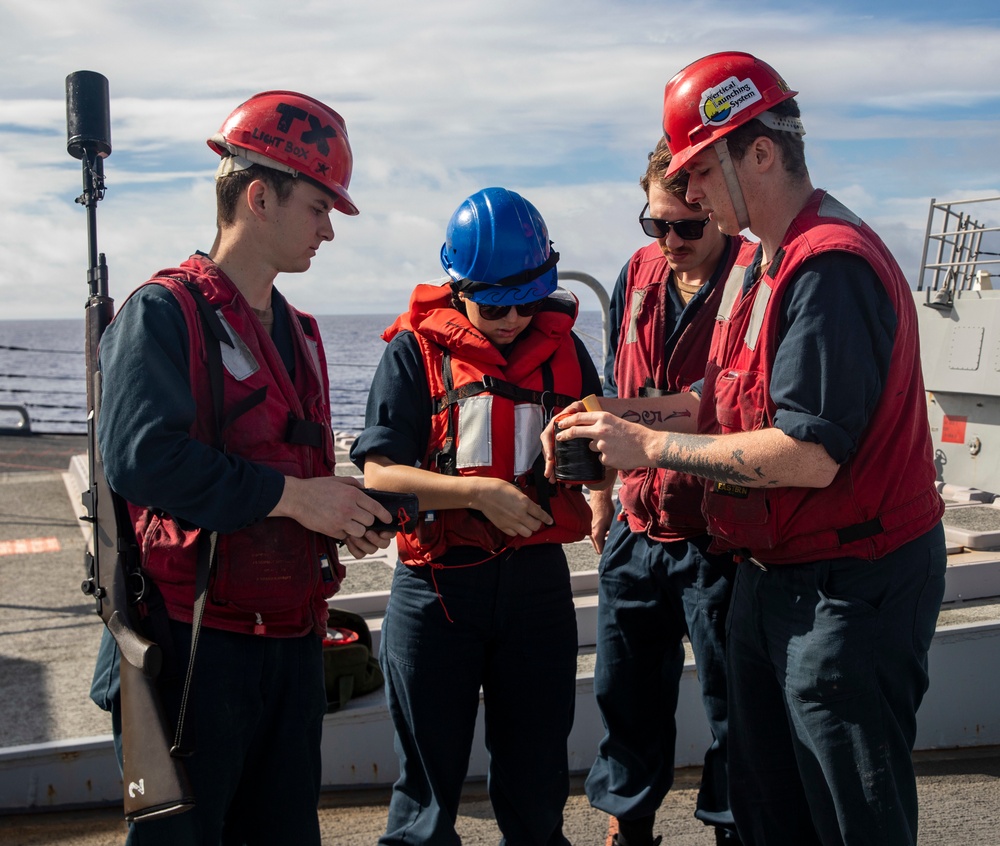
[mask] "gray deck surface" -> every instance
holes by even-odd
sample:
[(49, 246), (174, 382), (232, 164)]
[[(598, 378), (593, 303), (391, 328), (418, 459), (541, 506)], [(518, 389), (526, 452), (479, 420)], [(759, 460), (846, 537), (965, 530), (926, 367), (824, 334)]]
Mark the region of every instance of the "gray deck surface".
[[(109, 718), (88, 699), (89, 682), (102, 626), (91, 601), (78, 590), (83, 576), (83, 537), (63, 480), (71, 456), (86, 451), (83, 438), (62, 436), (0, 437), (0, 599), (0, 747), (110, 733)], [(921, 842), (943, 846), (1000, 843), (1000, 749), (992, 748), (973, 752), (917, 754), (921, 807)], [(125, 842), (120, 808), (0, 817), (0, 843), (21, 846), (59, 843), (68, 846), (100, 846)], [(374, 844), (385, 823), (387, 791), (327, 793), (320, 812), (324, 844)], [(656, 831), (664, 835), (664, 846), (715, 843), (710, 831), (691, 817), (700, 773), (697, 768), (678, 771), (676, 785), (660, 810)], [(458, 827), (466, 845), (498, 843), (500, 837), (482, 784), (469, 784)], [(578, 777), (566, 811), (565, 832), (574, 844), (604, 844), (608, 816), (589, 807)], [(385, 561), (348, 565), (348, 591), (386, 590), (391, 568)], [(954, 621), (997, 617), (992, 603), (965, 603), (944, 613)], [(594, 568), (597, 557), (581, 544), (573, 549), (573, 568)], [(11, 548), (11, 541), (29, 541), (28, 547)]]

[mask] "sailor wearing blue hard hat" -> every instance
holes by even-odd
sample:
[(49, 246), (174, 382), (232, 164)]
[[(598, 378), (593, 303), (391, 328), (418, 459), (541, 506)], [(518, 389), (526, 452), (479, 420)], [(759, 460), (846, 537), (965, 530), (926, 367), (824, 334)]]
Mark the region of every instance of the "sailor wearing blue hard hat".
[(475, 302), (490, 305), (513, 305), (541, 300), (554, 292), (557, 286), (556, 266), (560, 255), (552, 249), (545, 222), (535, 206), (518, 194), (505, 188), (491, 187), (482, 190), (465, 199), (450, 218), (441, 252), (441, 264), (453, 282), (453, 287)]
[(557, 289), (556, 261), (543, 218), (532, 204), (509, 189), (491, 186), (464, 199), (450, 218), (440, 258), (448, 277), (415, 287), (407, 310), (382, 334), (388, 345), (371, 384), (364, 430), (352, 446), (351, 459), (363, 470), (369, 488), (416, 493), (421, 507), (417, 521), (396, 536), (399, 556), (382, 630), (380, 657), (401, 765), (380, 846), (428, 846), (459, 842), (455, 822), (474, 739), (481, 694), (485, 713), (491, 799), (503, 842), (568, 846), (561, 820), (569, 788), (568, 740), (575, 701), (577, 635), (569, 571), (562, 545), (586, 538), (593, 519), (582, 490), (544, 480), (540, 436), (546, 416), (601, 388), (597, 372), (586, 348), (572, 331), (579, 305), (569, 292)]

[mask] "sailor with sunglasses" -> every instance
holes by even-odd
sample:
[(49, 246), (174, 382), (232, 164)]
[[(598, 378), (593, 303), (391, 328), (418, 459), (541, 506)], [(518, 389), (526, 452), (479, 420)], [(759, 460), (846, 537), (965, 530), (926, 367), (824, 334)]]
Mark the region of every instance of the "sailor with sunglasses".
[[(704, 775), (694, 815), (714, 828), (719, 843), (738, 843), (729, 806), (726, 761), (726, 693), (724, 627), (735, 567), (730, 556), (713, 555), (701, 507), (703, 483), (691, 476), (663, 469), (644, 468), (621, 473), (620, 507), (613, 517), (611, 490), (592, 493), (595, 547), (601, 552), (595, 690), (606, 731), (585, 786), (592, 805), (617, 819), (616, 846), (654, 846), (654, 815), (672, 785), (676, 730), (674, 714), (685, 657), (682, 641), (686, 634), (693, 648), (705, 710), (714, 739), (704, 757)], [(685, 391), (704, 374), (714, 320), (726, 279), (736, 263), (748, 264), (756, 246), (739, 236), (724, 236), (701, 209), (686, 202), (687, 174), (664, 177), (672, 156), (661, 138), (639, 183), (648, 199), (638, 220), (645, 235), (656, 240), (636, 252), (622, 269), (612, 296), (612, 331), (605, 367), (604, 395), (635, 399)]]
[(558, 254), (551, 248), (545, 223), (535, 207), (514, 191), (489, 187), (467, 198), (451, 217), (440, 259), (448, 277), (442, 283), (417, 285), (408, 308), (383, 335), (388, 344), (374, 378), (367, 406), (366, 426), (350, 453), (370, 487), (418, 494), (420, 518), (396, 537), (400, 556), (383, 625), (380, 657), (401, 766), (381, 844), (459, 844), (454, 825), (469, 760), (482, 688), (490, 762), (489, 789), (499, 829), (507, 843), (568, 844), (562, 832), (562, 813), (569, 789), (567, 741), (574, 713), (577, 633), (568, 567), (561, 544), (580, 540), (590, 533), (591, 513), (580, 489), (546, 482), (539, 437), (549, 414), (601, 388), (597, 371), (585, 347), (572, 332), (578, 306), (573, 295), (556, 287)]

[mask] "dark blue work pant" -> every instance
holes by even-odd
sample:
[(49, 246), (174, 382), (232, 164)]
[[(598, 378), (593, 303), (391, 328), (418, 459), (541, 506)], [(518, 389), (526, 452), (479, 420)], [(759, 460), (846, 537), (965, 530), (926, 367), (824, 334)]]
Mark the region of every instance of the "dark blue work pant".
[[(284, 843), (320, 846), (320, 835), (317, 811), (321, 778), (321, 734), (326, 705), (321, 639), (312, 634), (299, 638), (264, 638), (201, 627), (195, 663), (195, 675), (186, 721), (196, 751), (185, 763), (195, 797), (195, 809), (177, 815), (131, 824), (126, 844), (130, 846), (269, 846)], [(116, 745), (120, 755), (120, 702), (117, 686), (117, 652), (103, 643), (97, 676), (109, 694)], [(185, 656), (190, 653), (191, 625), (170, 621), (176, 655)], [(179, 710), (180, 682), (166, 686), (163, 701), (172, 726)]]
[(731, 796), (739, 834), (744, 844), (912, 846), (917, 838), (917, 794), (911, 755), (916, 733), (916, 712), (928, 685), (927, 656), (943, 594), (946, 556), (941, 526), (878, 560), (843, 559), (760, 569), (749, 563), (739, 565), (729, 625)]
[(650, 540), (647, 535), (630, 532), (627, 522), (614, 520), (600, 564), (597, 649), (594, 688), (606, 730), (585, 785), (590, 804), (620, 819), (637, 819), (654, 815), (673, 783), (676, 733), (675, 713), (684, 661), (683, 636), (688, 635), (694, 654), (704, 707), (714, 738), (704, 757), (703, 779), (694, 815), (708, 824), (731, 828), (734, 822), (729, 808), (726, 754), (727, 730), (727, 703), (724, 631), (735, 567), (732, 557), (707, 554), (708, 536), (668, 544)]
[(454, 827), (470, 755), (482, 687), (489, 766), (488, 788), (498, 826), (506, 846), (564, 846), (562, 815), (569, 788), (567, 743), (574, 713), (577, 643), (575, 613), (565, 555), (556, 544), (526, 547), (474, 566), (443, 568), (397, 566), (382, 630), (380, 661), (386, 680), (387, 699), (395, 730), (395, 746), (400, 762), (400, 777), (393, 787), (386, 832), (379, 843), (442, 846), (461, 843)]

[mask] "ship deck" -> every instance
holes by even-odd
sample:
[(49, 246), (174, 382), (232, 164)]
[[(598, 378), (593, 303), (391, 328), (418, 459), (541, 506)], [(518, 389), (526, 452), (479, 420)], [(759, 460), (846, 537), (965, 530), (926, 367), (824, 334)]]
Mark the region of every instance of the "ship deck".
[[(0, 436), (0, 643), (0, 752), (16, 747), (106, 736), (110, 731), (109, 717), (90, 702), (87, 692), (102, 626), (91, 601), (82, 594), (84, 538), (72, 497), (71, 458), (86, 451), (84, 438), (76, 436)], [(939, 844), (1000, 843), (1000, 746), (980, 745), (972, 747), (915, 752), (921, 807), (921, 841)], [(120, 806), (104, 801), (101, 807), (19, 814), (10, 795), (0, 801), (0, 842), (28, 846), (53, 843), (81, 846), (122, 843), (125, 831)], [(329, 790), (324, 795), (320, 815), (324, 843), (348, 845), (374, 843), (384, 826), (389, 788)], [(678, 769), (676, 784), (659, 812), (656, 830), (671, 844), (712, 844), (715, 838), (692, 815), (701, 769), (691, 766)], [(496, 843), (499, 837), (482, 781), (469, 781), (457, 826), (466, 844)], [(604, 843), (608, 816), (591, 808), (582, 791), (582, 766), (566, 809), (565, 831), (572, 843)], [(1000, 620), (1000, 606), (993, 597), (963, 601), (955, 590), (942, 612), (941, 625), (961, 626)], [(347, 590), (358, 595), (387, 590), (393, 562), (384, 557), (348, 565)], [(586, 579), (596, 566), (596, 555), (583, 543), (570, 551), (575, 574)], [(965, 554), (963, 572), (974, 580), (983, 556)], [(971, 734), (983, 732), (989, 743), (1000, 717), (997, 713), (989, 725), (966, 726)], [(981, 669), (983, 685), (997, 685), (997, 660)], [(25, 785), (25, 799), (36, 797), (39, 785)]]

